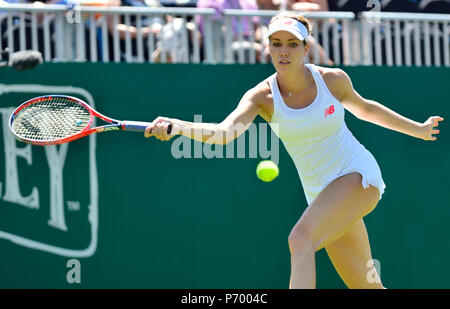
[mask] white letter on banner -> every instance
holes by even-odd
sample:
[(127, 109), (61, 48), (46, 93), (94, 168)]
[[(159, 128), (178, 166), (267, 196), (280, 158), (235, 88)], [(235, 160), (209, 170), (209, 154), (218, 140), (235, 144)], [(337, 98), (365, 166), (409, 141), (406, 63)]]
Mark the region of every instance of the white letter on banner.
[(59, 154), (56, 145), (48, 146), (45, 147), (45, 151), (50, 169), (50, 219), (48, 222), (49, 225), (62, 230), (67, 231), (67, 227), (65, 223), (64, 210), (63, 187), (63, 169), (69, 143), (65, 143), (60, 145)]
[(4, 137), (6, 174), (5, 183), (5, 194), (3, 198), (6, 201), (24, 206), (31, 209), (39, 209), (39, 195), (37, 187), (32, 187), (32, 193), (28, 196), (22, 196), (20, 192), (17, 161), (17, 157), (21, 157), (25, 159), (28, 165), (32, 164), (31, 144), (21, 148), (16, 147), (16, 140), (9, 130), (9, 118), (14, 109), (12, 108), (1, 108), (0, 113), (2, 114), (3, 132)]

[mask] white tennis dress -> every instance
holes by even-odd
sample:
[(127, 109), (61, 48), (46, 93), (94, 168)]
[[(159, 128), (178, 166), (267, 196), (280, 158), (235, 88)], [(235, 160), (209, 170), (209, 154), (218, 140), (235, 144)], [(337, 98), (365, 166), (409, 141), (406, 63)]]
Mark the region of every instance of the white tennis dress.
[(365, 189), (372, 185), (378, 188), (381, 196), (384, 192), (385, 186), (380, 169), (374, 157), (353, 135), (346, 126), (344, 119), (345, 110), (340, 102), (332, 95), (315, 65), (307, 64), (305, 66), (311, 71), (317, 90), (317, 95), (314, 101), (305, 108), (295, 109), (288, 107), (285, 103), (280, 93), (275, 73), (268, 78), (273, 98), (274, 110), (270, 125), (282, 141), (287, 151), (292, 158), (297, 169), (309, 205), (315, 198), (327, 185), (340, 176), (354, 172), (362, 174), (362, 184)]

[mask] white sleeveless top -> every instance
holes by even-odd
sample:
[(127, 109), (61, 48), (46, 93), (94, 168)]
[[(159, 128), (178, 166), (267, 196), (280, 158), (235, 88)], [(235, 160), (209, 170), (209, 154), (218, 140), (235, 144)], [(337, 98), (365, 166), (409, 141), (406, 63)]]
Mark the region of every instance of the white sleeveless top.
[(332, 95), (315, 65), (307, 64), (304, 66), (311, 71), (317, 90), (317, 95), (313, 102), (305, 108), (295, 109), (288, 107), (281, 96), (275, 73), (268, 78), (273, 98), (274, 110), (270, 125), (282, 141), (287, 151), (292, 158), (299, 174), (308, 204), (330, 183), (335, 179), (343, 175), (354, 172), (359, 172), (363, 176), (362, 185), (366, 188), (371, 184), (380, 190), (380, 197), (384, 193), (385, 185), (381, 175), (380, 169), (374, 157), (363, 145), (359, 143), (347, 127), (344, 120), (345, 111), (341, 103)]

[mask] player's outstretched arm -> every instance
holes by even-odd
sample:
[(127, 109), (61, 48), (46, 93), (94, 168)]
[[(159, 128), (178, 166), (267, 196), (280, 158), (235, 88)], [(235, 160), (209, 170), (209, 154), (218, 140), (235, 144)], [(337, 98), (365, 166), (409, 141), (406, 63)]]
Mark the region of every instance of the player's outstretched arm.
[[(164, 117), (157, 117), (145, 131), (145, 137), (153, 136), (158, 139), (164, 141), (170, 140), (174, 135), (182, 135), (195, 140), (211, 144), (227, 144), (245, 132), (260, 112), (262, 108), (258, 102), (258, 98), (261, 94), (261, 90), (257, 88), (252, 88), (243, 96), (235, 110), (230, 114), (220, 123), (206, 123), (190, 122), (172, 118)], [(170, 124), (172, 127), (170, 134), (167, 133)]]
[(337, 99), (341, 101), (344, 107), (358, 118), (381, 126), (386, 128), (406, 134), (420, 139), (433, 141), (437, 139), (435, 135), (439, 134), (439, 130), (435, 128), (443, 118), (439, 116), (435, 116), (429, 117), (426, 121), (422, 123), (414, 121), (401, 115), (381, 104), (375, 101), (366, 99), (356, 92), (348, 75), (343, 70), (336, 70), (334, 73), (335, 76), (331, 78), (331, 83)]

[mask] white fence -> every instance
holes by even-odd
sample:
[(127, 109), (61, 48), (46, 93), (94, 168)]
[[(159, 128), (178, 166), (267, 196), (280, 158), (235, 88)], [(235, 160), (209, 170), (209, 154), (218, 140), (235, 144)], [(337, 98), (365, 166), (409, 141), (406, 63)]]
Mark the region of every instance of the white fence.
[(368, 65), (374, 64), (378, 65), (415, 66), (443, 66), (450, 67), (450, 61), (449, 41), (450, 33), (450, 15), (444, 14), (418, 14), (396, 13), (377, 13), (365, 12), (361, 14), (361, 34), (363, 38), (362, 48), (363, 52), (363, 64)]
[[(265, 42), (262, 39), (271, 18), (280, 12), (268, 10), (264, 11), (224, 10), (224, 45), (220, 50), (224, 51), (224, 63), (231, 63), (235, 62), (242, 63), (254, 63), (258, 61), (264, 63), (269, 59), (262, 54), (257, 57), (258, 46), (265, 46)], [(321, 44), (313, 44), (309, 53), (310, 61), (316, 63), (327, 63), (327, 59), (333, 58), (335, 64), (351, 64), (351, 41), (349, 36), (351, 29), (350, 25), (355, 17), (353, 13), (349, 12), (310, 12), (304, 14), (313, 24), (315, 41)], [(245, 40), (242, 30), (237, 33), (233, 36), (233, 31), (229, 31), (232, 27), (233, 17), (238, 25), (237, 29), (244, 29), (243, 22), (245, 19), (249, 22), (256, 17), (255, 29), (249, 28), (250, 35), (247, 36), (248, 44), (244, 44)]]
[(210, 18), (214, 13), (214, 9), (172, 8), (93, 7), (78, 7), (69, 8), (63, 5), (53, 5), (37, 6), (21, 4), (15, 5), (0, 5), (0, 13), (4, 11), (3, 16), (0, 15), (1, 31), (0, 50), (7, 46), (10, 53), (20, 50), (29, 49), (40, 50), (43, 54), (45, 61), (87, 61), (118, 62), (122, 61), (133, 62), (187, 62), (199, 63), (203, 61), (209, 62), (212, 58), (210, 31), (205, 31), (205, 35), (201, 35), (194, 21), (194, 16), (204, 16), (206, 29), (210, 28)]
[[(137, 62), (206, 63), (266, 63), (270, 60), (263, 37), (271, 17), (280, 11), (264, 11), (224, 10), (221, 19), (214, 19), (215, 9), (179, 8), (92, 7), (68, 7), (61, 5), (50, 5), (40, 6), (20, 4), (0, 5), (0, 50), (9, 47), (9, 53), (26, 49), (41, 50), (45, 61)], [(313, 22), (313, 43), (308, 56), (313, 63), (333, 65), (343, 65), (450, 66), (449, 33), (450, 16), (442, 14), (381, 13), (365, 12), (356, 18), (352, 12), (310, 12), (303, 14)]]

